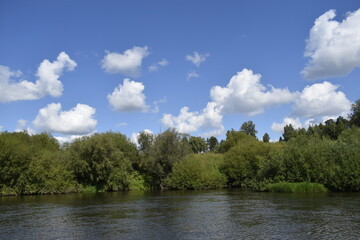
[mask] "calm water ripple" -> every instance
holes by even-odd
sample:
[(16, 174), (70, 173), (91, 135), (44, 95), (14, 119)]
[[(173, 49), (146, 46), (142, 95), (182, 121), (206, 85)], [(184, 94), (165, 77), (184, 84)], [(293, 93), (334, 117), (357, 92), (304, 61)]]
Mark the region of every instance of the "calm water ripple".
[(360, 194), (352, 193), (301, 194), (286, 194), (258, 193), (235, 190), (216, 190), (211, 191), (142, 192), (138, 191), (119, 193), (77, 194), (50, 196), (38, 196), (6, 197), (0, 198), (0, 239), (360, 239)]

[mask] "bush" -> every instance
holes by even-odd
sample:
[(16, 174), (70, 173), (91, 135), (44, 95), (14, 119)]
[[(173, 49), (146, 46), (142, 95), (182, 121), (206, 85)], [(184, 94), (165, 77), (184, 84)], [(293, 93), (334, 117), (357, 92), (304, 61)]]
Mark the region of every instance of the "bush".
[(326, 187), (324, 185), (317, 183), (302, 182), (298, 183), (282, 182), (278, 182), (280, 183), (275, 183), (267, 185), (267, 191), (271, 192), (288, 193), (313, 193), (326, 192), (328, 191)]
[(226, 177), (219, 171), (219, 167), (222, 161), (222, 156), (217, 154), (209, 153), (205, 154), (195, 154), (185, 157), (182, 161), (175, 163), (173, 172), (164, 180), (166, 187), (173, 189), (191, 189), (196, 190), (203, 189), (220, 188), (226, 186)]

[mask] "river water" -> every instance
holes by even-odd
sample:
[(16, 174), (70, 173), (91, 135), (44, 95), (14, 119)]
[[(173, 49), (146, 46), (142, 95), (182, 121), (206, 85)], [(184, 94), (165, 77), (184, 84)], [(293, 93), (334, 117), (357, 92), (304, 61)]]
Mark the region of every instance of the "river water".
[(175, 191), (155, 192), (137, 191), (114, 193), (78, 194), (37, 196), (4, 197), (0, 198), (0, 239), (323, 239), (360, 239), (360, 194), (352, 193), (295, 194), (275, 193), (260, 193), (237, 190), (216, 190), (212, 191)]

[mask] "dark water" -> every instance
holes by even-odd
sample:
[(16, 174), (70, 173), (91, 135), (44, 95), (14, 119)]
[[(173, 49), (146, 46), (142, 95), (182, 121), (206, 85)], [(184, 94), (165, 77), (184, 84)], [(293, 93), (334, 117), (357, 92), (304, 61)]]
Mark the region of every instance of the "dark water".
[(50, 196), (40, 196), (6, 197), (0, 198), (0, 239), (360, 239), (360, 194), (336, 194), (332, 193), (322, 194), (281, 194), (245, 192), (238, 190), (217, 190), (215, 191), (135, 192), (117, 193), (77, 194)]

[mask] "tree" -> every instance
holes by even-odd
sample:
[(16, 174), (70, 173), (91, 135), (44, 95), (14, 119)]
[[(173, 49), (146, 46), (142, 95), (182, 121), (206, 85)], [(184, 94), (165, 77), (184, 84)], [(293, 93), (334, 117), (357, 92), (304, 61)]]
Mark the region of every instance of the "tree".
[(263, 136), (263, 142), (268, 143), (270, 141), (270, 137), (268, 133), (265, 133)]
[(74, 174), (78, 182), (86, 186), (95, 186), (97, 191), (102, 190), (113, 191), (129, 189), (130, 177), (133, 171), (132, 165), (138, 165), (138, 153), (135, 144), (131, 143), (126, 137), (126, 136), (119, 133), (107, 132), (109, 133), (96, 134), (92, 136), (79, 139), (74, 141), (68, 149), (68, 153)]
[(139, 145), (139, 149), (142, 153), (147, 154), (148, 154), (150, 150), (153, 143), (154, 138), (153, 134), (143, 131), (142, 131), (137, 138), (138, 143)]
[(199, 153), (207, 151), (206, 150), (206, 143), (204, 139), (200, 137), (197, 137), (191, 136), (189, 140), (189, 143), (191, 147), (193, 152), (195, 153)]
[(216, 137), (212, 136), (211, 137), (207, 139), (207, 143), (208, 149), (210, 152), (217, 150), (218, 146), (219, 148), (219, 143)]
[(255, 124), (251, 121), (248, 121), (243, 123), (240, 129), (240, 131), (244, 132), (248, 135), (256, 137), (257, 131), (255, 128)]
[(153, 144), (150, 153), (149, 158), (144, 161), (147, 161), (143, 163), (143, 170), (147, 175), (151, 177), (149, 184), (156, 188), (161, 187), (163, 179), (171, 172), (174, 164), (182, 159), (191, 152), (191, 148), (187, 140), (187, 136), (179, 133), (174, 129), (169, 129), (164, 132), (155, 136)]
[(293, 128), (292, 124), (289, 124), (285, 126), (284, 127), (283, 140), (286, 141), (290, 140), (290, 138), (294, 137), (296, 133), (294, 128)]
[(349, 117), (351, 125), (356, 125), (354, 126), (360, 127), (360, 99), (359, 99), (355, 101), (356, 102), (352, 104), (352, 109), (351, 107), (352, 112), (349, 115)]

